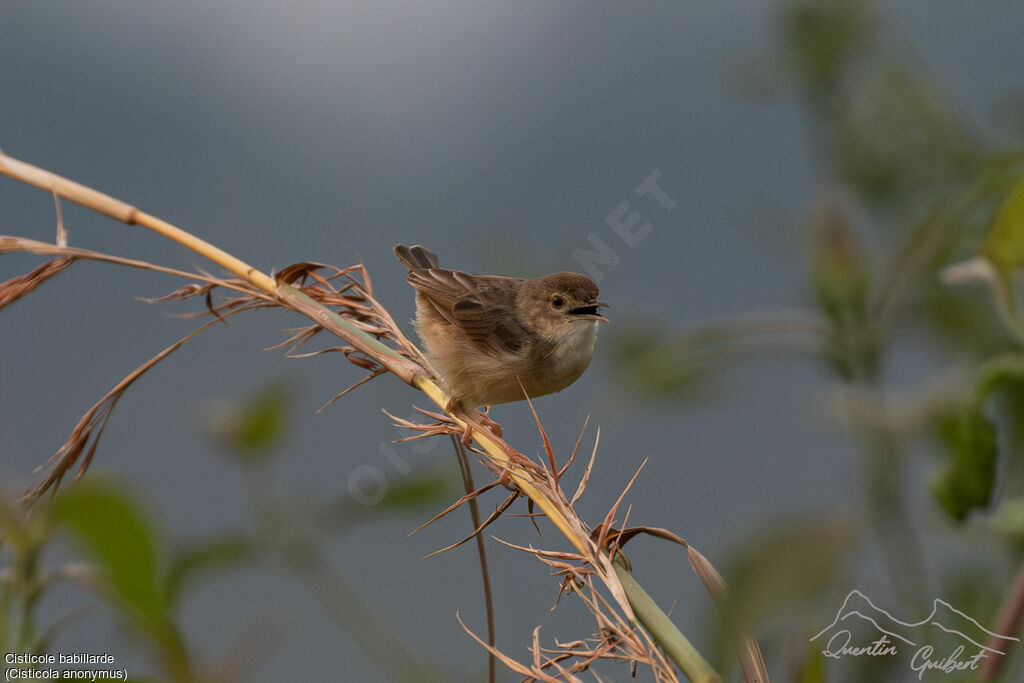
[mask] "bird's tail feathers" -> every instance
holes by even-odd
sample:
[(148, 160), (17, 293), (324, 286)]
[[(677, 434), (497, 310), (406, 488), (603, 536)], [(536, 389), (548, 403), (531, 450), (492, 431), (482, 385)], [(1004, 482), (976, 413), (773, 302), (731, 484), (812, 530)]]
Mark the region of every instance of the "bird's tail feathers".
[(410, 247), (400, 244), (396, 244), (393, 249), (395, 254), (398, 259), (407, 269), (411, 271), (419, 269), (429, 269), (438, 267), (438, 260), (435, 254), (425, 247), (421, 245), (415, 245)]

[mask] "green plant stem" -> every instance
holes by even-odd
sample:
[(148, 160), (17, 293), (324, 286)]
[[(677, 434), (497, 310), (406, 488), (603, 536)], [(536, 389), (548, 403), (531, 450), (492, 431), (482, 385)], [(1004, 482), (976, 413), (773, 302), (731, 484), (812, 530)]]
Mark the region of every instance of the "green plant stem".
[(286, 564), (293, 573), (324, 606), (337, 624), (342, 627), (390, 680), (411, 682), (443, 680), (441, 673), (432, 669), (426, 661), (404, 646), (370, 605), (360, 597), (360, 591), (351, 583), (346, 574), (326, 557), (305, 523), (290, 506), (281, 502), (269, 492), (269, 487), (260, 482), (263, 475), (256, 473), (248, 483), (249, 497), (258, 521), (259, 536)]
[(1017, 308), (1015, 300), (1012, 280), (1010, 275), (999, 273), (994, 281), (990, 283), (996, 311), (1001, 321), (1013, 337), (1017, 344), (1024, 345), (1024, 320)]
[(693, 683), (718, 683), (722, 680), (720, 676), (701, 655), (622, 564), (617, 560), (612, 563), (629, 602), (637, 618), (655, 640)]
[[(888, 426), (860, 420), (850, 407), (849, 422), (857, 432), (853, 436), (859, 452), (858, 462), (861, 466), (869, 525), (878, 539), (894, 590), (908, 608), (924, 609), (926, 605), (924, 565), (906, 501), (906, 466), (899, 441)], [(835, 335), (843, 362), (839, 366), (839, 375), (852, 396), (870, 395), (880, 414), (885, 414), (887, 409), (880, 378), (884, 339), (880, 330), (863, 309), (853, 305), (835, 316)]]
[[(863, 432), (854, 436), (859, 452), (858, 460), (861, 465), (865, 491), (868, 521), (880, 544), (887, 570), (896, 593), (908, 608), (920, 610), (925, 608), (927, 603), (925, 588), (927, 584), (922, 557), (906, 501), (906, 465), (898, 440), (887, 426), (862, 422), (854, 415), (850, 415), (850, 423)], [(856, 358), (854, 377), (846, 377), (848, 389), (858, 394), (869, 394), (883, 415), (887, 409), (878, 382), (875, 366)]]
[(921, 560), (922, 556), (906, 503), (905, 480), (905, 463), (895, 439), (891, 434), (874, 431), (863, 438), (868, 510), (870, 522), (880, 541), (890, 577), (897, 594), (908, 607), (918, 610), (924, 609), (927, 604), (926, 591), (926, 571)]

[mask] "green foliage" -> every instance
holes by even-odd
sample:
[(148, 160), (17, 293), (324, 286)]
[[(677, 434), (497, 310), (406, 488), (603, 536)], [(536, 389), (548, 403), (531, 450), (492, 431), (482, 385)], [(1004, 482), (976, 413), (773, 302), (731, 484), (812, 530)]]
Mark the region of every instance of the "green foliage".
[(689, 339), (672, 340), (662, 336), (628, 332), (615, 333), (612, 340), (613, 350), (617, 360), (615, 369), (632, 391), (645, 398), (653, 400), (666, 399), (681, 399), (691, 396), (696, 389), (704, 368), (702, 361), (702, 349), (700, 343)]
[(935, 191), (968, 179), (977, 171), (982, 154), (975, 136), (960, 120), (958, 112), (925, 76), (892, 58), (883, 39), (885, 18), (875, 15), (868, 3), (858, 0), (797, 0), (784, 4), (781, 10), (782, 55), (784, 63), (814, 118), (813, 142), (819, 144), (820, 159), (869, 206), (902, 210), (916, 207), (919, 200), (935, 201)]
[(293, 393), (284, 382), (272, 383), (252, 394), (240, 405), (224, 412), (212, 426), (213, 431), (223, 442), (230, 452), (244, 459), (260, 459), (272, 453), (282, 442), (286, 435), (286, 427), (290, 420), (289, 410), (293, 404)]
[(795, 675), (793, 679), (794, 683), (824, 683), (828, 680), (825, 665), (825, 658), (821, 651), (821, 648), (812, 643), (808, 643), (804, 649), (804, 656), (799, 666), (796, 670)]
[(861, 316), (867, 305), (871, 284), (871, 274), (867, 256), (845, 210), (835, 200), (826, 200), (812, 226), (812, 239), (814, 246), (812, 279), (819, 304), (830, 317), (840, 318), (853, 312)]
[[(999, 148), (976, 119), (968, 118), (919, 64), (900, 58), (908, 52), (886, 29), (880, 6), (859, 0), (790, 0), (779, 8), (779, 49), (765, 61), (765, 72), (782, 70), (804, 108), (814, 159), (826, 188), (800, 237), (810, 242), (807, 290), (817, 323), (798, 327), (799, 315), (788, 320), (805, 335), (788, 337), (791, 349), (811, 352), (831, 368), (861, 472), (865, 514), (836, 528), (809, 522), (791, 532), (770, 531), (739, 553), (727, 573), (731, 597), (722, 614), (716, 649), (722, 659), (731, 658), (742, 633), (764, 633), (784, 615), (833, 591), (849, 591), (842, 578), (856, 556), (849, 551), (855, 537), (881, 555), (903, 609), (920, 611), (933, 596), (929, 578), (946, 587), (958, 567), (930, 567), (910, 505), (925, 486), (950, 519), (972, 523), (944, 526), (953, 543), (979, 546), (971, 555), (983, 580), (975, 581), (973, 598), (962, 602), (978, 619), (991, 619), (997, 604), (1008, 599), (1001, 561), (1017, 562), (1024, 547), (1024, 394), (1024, 316), (1016, 307), (1011, 275), (1024, 266), (1024, 156), (1020, 141)], [(764, 335), (764, 325), (733, 327), (723, 336), (718, 322), (692, 330), (624, 339), (617, 346), (626, 383), (645, 395), (667, 400), (688, 397), (698, 378), (710, 386), (712, 370), (736, 358), (733, 349), (776, 348), (777, 336)], [(939, 361), (933, 377), (918, 377), (910, 388), (901, 373), (898, 387), (891, 379), (892, 360), (911, 354)], [(812, 649), (792, 673), (796, 680), (824, 681), (825, 661)], [(922, 443), (938, 455), (927, 482), (909, 464)], [(980, 252), (980, 257), (958, 271), (950, 267)], [(971, 278), (989, 287), (965, 286)], [(885, 672), (872, 670), (871, 681)]]
[(1001, 535), (1004, 539), (1018, 548), (1024, 549), (1024, 494), (1004, 499), (992, 519), (992, 525), (995, 531)]
[(995, 484), (997, 449), (995, 426), (978, 408), (966, 411), (941, 417), (938, 421), (937, 431), (948, 451), (945, 461), (932, 472), (929, 483), (932, 494), (951, 517), (961, 522), (972, 509), (983, 507), (988, 504)]
[(871, 285), (871, 268), (859, 238), (845, 210), (834, 199), (824, 201), (812, 226), (813, 264), (811, 279), (816, 300), (829, 324), (825, 347), (829, 357), (841, 376), (849, 379), (861, 372), (874, 374), (879, 358), (879, 351), (875, 328), (869, 320), (868, 308)]
[(850, 519), (829, 519), (817, 521), (798, 521), (780, 530), (767, 533), (746, 543), (727, 564), (724, 576), (729, 587), (729, 596), (722, 608), (715, 650), (721, 662), (727, 661), (736, 650), (743, 634), (752, 633), (783, 613), (791, 615), (802, 605), (825, 603), (823, 597), (836, 580), (856, 548), (858, 533), (856, 524)]
[(843, 107), (837, 117), (834, 157), (844, 179), (857, 189), (862, 198), (874, 205), (889, 208), (904, 208), (909, 200), (935, 201), (935, 190), (969, 179), (977, 170), (979, 161), (978, 147), (931, 83), (901, 66), (888, 64), (861, 76), (843, 92)]
[(190, 543), (187, 547), (178, 550), (173, 557), (163, 589), (165, 602), (169, 605), (175, 606), (180, 600), (186, 583), (198, 581), (206, 573), (216, 570), (227, 570), (253, 563), (259, 558), (259, 549), (255, 539), (246, 534), (230, 533), (210, 540)]
[(26, 519), (12, 502), (0, 495), (0, 538), (3, 542), (0, 546), (0, 559), (10, 560), (0, 567), (0, 652), (24, 652), (38, 654), (44, 650), (46, 643), (46, 634), (39, 631), (35, 621), (35, 609), (46, 587), (46, 577), (42, 563), (42, 554), (52, 531), (52, 523), (45, 511)]
[(383, 513), (403, 513), (430, 509), (442, 504), (446, 504), (459, 495), (455, 484), (460, 476), (456, 468), (442, 468), (437, 470), (420, 470), (413, 474), (388, 483), (380, 499), (371, 506), (354, 500), (347, 493), (325, 507), (320, 519), (338, 529), (345, 529), (360, 523), (379, 519)]
[(800, 83), (818, 97), (834, 91), (843, 75), (845, 64), (868, 42), (871, 17), (864, 3), (852, 0), (811, 1), (789, 3), (780, 11), (781, 27), (784, 43), (788, 49), (792, 66), (798, 75)]
[[(924, 574), (903, 560), (919, 548), (906, 504), (925, 484), (904, 467), (916, 442), (938, 447), (937, 461), (926, 484), (948, 517), (972, 525), (948, 525), (951, 542), (977, 545), (970, 600), (960, 595), (955, 604), (981, 619), (1004, 598), (1003, 558), (1018, 562), (1024, 543), (1024, 325), (1014, 303), (1011, 277), (1024, 263), (1024, 155), (1018, 147), (999, 149), (917, 65), (897, 57), (907, 51), (892, 43), (876, 6), (860, 0), (791, 0), (779, 9), (780, 49), (765, 62), (783, 69), (804, 107), (814, 159), (830, 189), (801, 230), (811, 245), (806, 290), (809, 309), (766, 325), (763, 318), (681, 332), (619, 333), (614, 342), (617, 368), (626, 384), (646, 399), (689, 399), (716, 367), (726, 367), (743, 351), (764, 343), (766, 329), (802, 332), (798, 348), (827, 363), (839, 392), (871, 406), (871, 416), (847, 415), (864, 479), (866, 514), (855, 520), (813, 520), (770, 528), (738, 551), (725, 571), (730, 590), (715, 636), (719, 661), (731, 660), (743, 634), (768, 630), (806, 605), (828, 605), (862, 548), (870, 544), (885, 556), (895, 586), (924, 582)], [(175, 628), (175, 612), (189, 589), (213, 573), (270, 561), (286, 565), (385, 670), (410, 677), (426, 676), (421, 656), (405, 650), (340, 569), (325, 559), (324, 538), (381, 515), (435, 507), (453, 497), (451, 473), (426, 471), (389, 481), (381, 501), (370, 507), (345, 496), (323, 504), (282, 495), (265, 479), (248, 479), (256, 526), (163, 551), (153, 525), (137, 502), (116, 486), (86, 478), (26, 519), (7, 500), (0, 500), (0, 523), (6, 572), (0, 587), (0, 647), (41, 652), (48, 638), (33, 618), (52, 577), (42, 554), (56, 529), (68, 530), (95, 565), (104, 597), (132, 625), (142, 624), (167, 679), (190, 680), (194, 667)], [(225, 448), (244, 463), (270, 460), (284, 443), (293, 398), (286, 385), (265, 387), (218, 421), (215, 430)], [(924, 348), (949, 365), (968, 363), (978, 371), (938, 398), (928, 381), (892, 402), (886, 369), (909, 327), (915, 332), (911, 353)], [(954, 287), (940, 275), (945, 267), (979, 253), (998, 275), (993, 290)], [(825, 661), (814, 647), (808, 648), (794, 679), (808, 682), (825, 680)], [(937, 585), (948, 588), (955, 568), (936, 567)]]
[(984, 254), (997, 267), (1004, 278), (1008, 278), (1011, 272), (1024, 265), (1024, 175), (1021, 175), (996, 216), (986, 237), (983, 249)]
[(52, 507), (56, 520), (72, 532), (76, 539), (97, 562), (119, 597), (138, 610), (143, 617), (154, 623), (163, 619), (165, 605), (159, 585), (155, 536), (150, 524), (136, 504), (123, 492), (107, 483), (92, 479), (69, 488), (56, 498)]
[[(177, 610), (190, 589), (215, 574), (282, 560), (337, 620), (393, 680), (441, 680), (447, 677), (431, 669), (421, 656), (407, 650), (362, 596), (364, 591), (328, 561), (323, 546), (333, 535), (388, 512), (425, 512), (453, 499), (456, 476), (450, 470), (422, 471), (390, 480), (382, 498), (374, 505), (364, 505), (345, 496), (323, 504), (283, 498), (262, 470), (248, 468), (251, 499), (258, 523), (253, 531), (226, 531), (209, 539), (190, 539), (180, 547), (164, 542), (147, 513), (127, 491), (94, 473), (66, 488), (50, 501), (39, 501), (30, 517), (6, 497), (0, 496), (0, 560), (0, 648), (4, 651), (45, 653), (51, 632), (37, 627), (35, 617), (38, 604), (64, 568), (46, 568), (42, 554), (57, 532), (67, 532), (91, 567), (85, 574), (76, 569), (84, 588), (95, 591), (103, 603), (121, 616), (132, 633), (141, 637), (154, 657), (155, 679), (184, 683), (199, 680), (218, 681), (194, 661), (177, 626)], [(216, 434), (242, 465), (273, 458), (286, 435), (291, 394), (279, 382), (259, 390), (236, 411), (216, 424)], [(227, 669), (238, 670), (238, 661)]]
[(951, 348), (978, 358), (985, 358), (1004, 349), (1007, 341), (1007, 332), (992, 306), (978, 306), (978, 293), (972, 288), (955, 288), (941, 286), (936, 276), (936, 285), (922, 288), (919, 314), (935, 331), (940, 339)]

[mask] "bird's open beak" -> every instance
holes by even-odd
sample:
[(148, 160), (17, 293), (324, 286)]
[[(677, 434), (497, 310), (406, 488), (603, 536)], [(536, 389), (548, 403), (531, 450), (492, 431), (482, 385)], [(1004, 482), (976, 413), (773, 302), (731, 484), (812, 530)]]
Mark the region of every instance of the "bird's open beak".
[(606, 303), (600, 301), (593, 304), (586, 305), (573, 308), (568, 311), (570, 315), (581, 318), (597, 320), (605, 322), (610, 322), (607, 318), (600, 314), (600, 307), (609, 307)]

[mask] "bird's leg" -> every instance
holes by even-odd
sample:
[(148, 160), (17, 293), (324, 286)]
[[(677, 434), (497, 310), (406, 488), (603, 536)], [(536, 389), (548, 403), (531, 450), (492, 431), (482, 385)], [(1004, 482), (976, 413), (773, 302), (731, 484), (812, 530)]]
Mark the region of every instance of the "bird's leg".
[(497, 423), (490, 419), (488, 414), (489, 409), (482, 411), (478, 411), (474, 409), (466, 409), (463, 405), (453, 400), (449, 402), (446, 410), (451, 414), (461, 416), (465, 424), (461, 438), (461, 443), (465, 446), (469, 446), (472, 439), (472, 430), (474, 427), (487, 429), (500, 439), (502, 435), (501, 427)]
[(508, 471), (502, 471), (498, 479), (499, 484), (500, 484), (508, 490), (522, 495), (522, 492)]
[(477, 411), (464, 408), (460, 402), (454, 398), (449, 400), (445, 410), (451, 415), (461, 417), (464, 423), (464, 427), (461, 439), (461, 444), (466, 447), (470, 446), (472, 439), (473, 419), (471, 415)]
[(461, 444), (466, 447), (468, 447), (471, 445), (472, 437), (472, 433), (473, 425), (469, 420), (465, 420), (465, 425), (461, 439)]
[(492, 420), (489, 416), (490, 406), (486, 406), (484, 410), (477, 412), (483, 424), (491, 430), (497, 437), (502, 438), (502, 430), (499, 424)]

